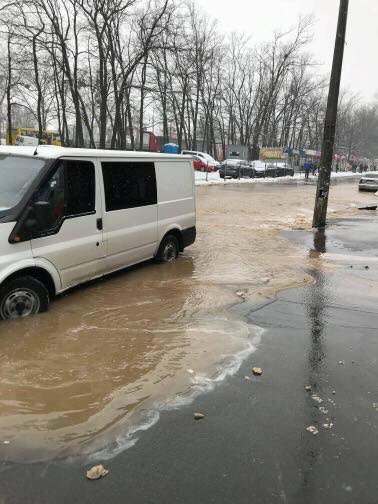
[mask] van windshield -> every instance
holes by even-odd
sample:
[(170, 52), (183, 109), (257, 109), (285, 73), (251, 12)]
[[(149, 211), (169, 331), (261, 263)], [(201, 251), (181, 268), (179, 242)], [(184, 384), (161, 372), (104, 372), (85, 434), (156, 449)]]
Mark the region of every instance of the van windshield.
[(7, 210), (17, 205), (21, 200), (30, 185), (36, 176), (46, 164), (44, 160), (5, 154), (0, 154), (0, 212)]

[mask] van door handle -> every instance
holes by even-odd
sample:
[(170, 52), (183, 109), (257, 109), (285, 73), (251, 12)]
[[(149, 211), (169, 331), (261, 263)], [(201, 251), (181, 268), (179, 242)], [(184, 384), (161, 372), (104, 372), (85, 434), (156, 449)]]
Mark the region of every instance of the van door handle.
[(98, 218), (96, 222), (97, 228), (99, 231), (103, 230), (103, 222), (102, 218)]

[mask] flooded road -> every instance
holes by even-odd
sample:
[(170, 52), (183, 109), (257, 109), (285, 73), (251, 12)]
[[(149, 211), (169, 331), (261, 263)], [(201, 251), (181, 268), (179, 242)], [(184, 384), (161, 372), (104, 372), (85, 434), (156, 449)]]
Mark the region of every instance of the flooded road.
[[(209, 390), (228, 373), (233, 372), (244, 357), (253, 351), (261, 331), (228, 309), (243, 300), (275, 295), (278, 290), (312, 281), (306, 273), (306, 251), (285, 239), (280, 231), (295, 229), (310, 229), (315, 186), (293, 185), (281, 186), (253, 185), (247, 186), (228, 185), (197, 188), (198, 239), (195, 245), (187, 249), (176, 263), (165, 265), (147, 264), (77, 289), (53, 302), (48, 313), (28, 319), (0, 324), (2, 350), (0, 360), (0, 450), (7, 460), (34, 460), (82, 455), (109, 457), (134, 443), (140, 429), (145, 429), (157, 420), (160, 409), (177, 407), (204, 390)], [(357, 192), (356, 182), (335, 185), (331, 192), (330, 209), (334, 216), (357, 215), (356, 205), (374, 200), (372, 195)]]

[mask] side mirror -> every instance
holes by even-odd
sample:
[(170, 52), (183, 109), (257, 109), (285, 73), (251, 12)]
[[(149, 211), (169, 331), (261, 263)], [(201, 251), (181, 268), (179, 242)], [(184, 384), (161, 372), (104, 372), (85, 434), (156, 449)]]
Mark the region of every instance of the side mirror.
[[(39, 233), (39, 232), (42, 227), (42, 221), (40, 221), (41, 216), (37, 215), (38, 210), (38, 206), (32, 205), (28, 206), (23, 217), (19, 220), (11, 234), (9, 238), (9, 243), (18, 243), (32, 239), (34, 235)], [(44, 213), (42, 211), (40, 214)]]
[(33, 204), (33, 208), (38, 226), (41, 229), (45, 229), (49, 227), (51, 219), (52, 208), (50, 202), (38, 201)]
[(30, 217), (24, 221), (24, 222), (23, 226), (26, 232), (31, 233), (36, 230), (37, 230), (38, 226), (38, 222), (37, 219)]

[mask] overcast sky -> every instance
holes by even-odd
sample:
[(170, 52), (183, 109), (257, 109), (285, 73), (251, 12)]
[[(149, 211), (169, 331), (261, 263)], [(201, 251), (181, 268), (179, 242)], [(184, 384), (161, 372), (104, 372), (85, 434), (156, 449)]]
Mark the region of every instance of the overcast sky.
[[(324, 72), (330, 73), (332, 61), (339, 5), (339, 0), (197, 0), (207, 14), (218, 19), (220, 28), (228, 31), (240, 31), (250, 36), (252, 42), (262, 42), (269, 39), (275, 30), (286, 30), (295, 24), (299, 15), (313, 14), (315, 19), (314, 36), (310, 51), (316, 56), (316, 60), (324, 65)], [(347, 36), (347, 43), (345, 51), (342, 86), (359, 93), (362, 101), (373, 100), (378, 91), (378, 0), (350, 0)]]

